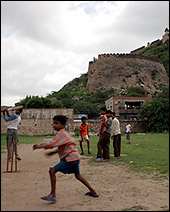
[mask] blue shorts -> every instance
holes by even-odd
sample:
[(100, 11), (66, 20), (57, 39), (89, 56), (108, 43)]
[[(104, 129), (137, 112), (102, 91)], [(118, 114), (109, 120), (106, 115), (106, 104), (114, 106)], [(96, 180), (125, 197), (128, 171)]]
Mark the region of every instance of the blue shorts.
[(126, 136), (126, 139), (129, 140), (130, 140), (130, 132), (128, 132)]
[(55, 169), (58, 171), (59, 171), (65, 174), (72, 174), (70, 173), (80, 174), (79, 166), (80, 160), (73, 161), (71, 162), (67, 162), (65, 158), (63, 158), (58, 164), (53, 167)]

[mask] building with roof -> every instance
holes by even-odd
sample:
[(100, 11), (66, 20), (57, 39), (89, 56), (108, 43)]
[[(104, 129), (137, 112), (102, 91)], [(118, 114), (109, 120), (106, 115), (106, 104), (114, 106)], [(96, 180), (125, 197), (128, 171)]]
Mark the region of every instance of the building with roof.
[(114, 111), (117, 117), (119, 117), (119, 119), (134, 120), (138, 119), (138, 115), (143, 105), (146, 101), (151, 101), (152, 99), (152, 97), (112, 97), (105, 101), (105, 103), (107, 110), (109, 110)]

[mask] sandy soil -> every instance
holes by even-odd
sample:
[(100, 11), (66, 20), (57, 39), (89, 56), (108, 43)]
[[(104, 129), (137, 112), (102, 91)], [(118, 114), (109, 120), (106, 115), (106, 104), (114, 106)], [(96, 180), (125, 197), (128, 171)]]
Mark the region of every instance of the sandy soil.
[(44, 154), (46, 150), (41, 149), (41, 150), (32, 151), (32, 144), (18, 145), (19, 156), (21, 156), (22, 160), (18, 162), (18, 170), (16, 173), (14, 165), (14, 172), (6, 172), (6, 153), (1, 153), (1, 211), (124, 211), (128, 209), (132, 211), (162, 211), (169, 208), (169, 180), (154, 180), (153, 176), (144, 174), (136, 174), (130, 171), (124, 166), (118, 166), (113, 163), (95, 162), (89, 163), (91, 156), (84, 156), (81, 158), (80, 167), (81, 174), (86, 178), (99, 194), (99, 198), (95, 198), (84, 195), (88, 190), (85, 186), (75, 179), (74, 175), (65, 175), (61, 173), (56, 173), (57, 181), (56, 185), (57, 189), (57, 202), (54, 204), (41, 200), (40, 197), (46, 195), (50, 192), (50, 183), (48, 171), (50, 166), (55, 165), (59, 160), (58, 155), (55, 155), (50, 158), (45, 157)]

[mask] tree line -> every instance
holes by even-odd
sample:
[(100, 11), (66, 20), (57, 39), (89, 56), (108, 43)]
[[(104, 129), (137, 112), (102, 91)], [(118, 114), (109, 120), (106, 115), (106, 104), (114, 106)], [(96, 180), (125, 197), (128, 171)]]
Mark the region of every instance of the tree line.
[[(25, 108), (73, 108), (75, 114), (88, 114), (88, 118), (93, 118), (99, 115), (101, 107), (105, 106), (105, 101), (110, 97), (114, 95), (114, 88), (106, 91), (99, 89), (95, 94), (84, 89), (77, 91), (76, 95), (75, 92), (71, 94), (71, 90), (68, 89), (57, 92), (52, 92), (52, 94), (48, 94), (47, 97), (32, 96), (28, 96), (24, 99), (15, 104), (15, 106), (21, 105)], [(156, 94), (152, 101), (146, 102), (141, 109), (139, 115), (139, 119), (144, 121), (144, 123), (147, 127), (149, 131), (158, 132), (169, 131), (169, 88), (163, 87), (162, 88), (161, 92)], [(129, 92), (127, 96), (144, 96), (145, 91), (141, 88), (129, 87)]]

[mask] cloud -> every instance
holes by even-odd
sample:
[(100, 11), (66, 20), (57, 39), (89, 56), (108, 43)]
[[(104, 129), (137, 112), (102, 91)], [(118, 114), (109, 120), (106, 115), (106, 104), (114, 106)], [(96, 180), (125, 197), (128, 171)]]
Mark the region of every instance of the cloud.
[(2, 1), (1, 4), (1, 105), (13, 105), (18, 101), (26, 97), (26, 95), (35, 95), (44, 96), (52, 91), (57, 91), (70, 81), (75, 78), (88, 71), (88, 63), (99, 54), (104, 53), (127, 53), (156, 39), (161, 39), (165, 28), (169, 26), (169, 1)]

